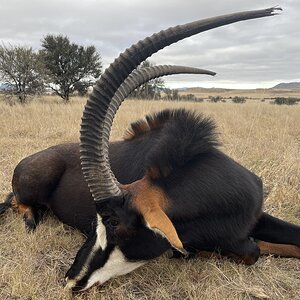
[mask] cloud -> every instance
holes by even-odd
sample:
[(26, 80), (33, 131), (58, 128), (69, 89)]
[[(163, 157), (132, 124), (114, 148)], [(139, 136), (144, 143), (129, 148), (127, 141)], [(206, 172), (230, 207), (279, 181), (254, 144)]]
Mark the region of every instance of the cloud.
[(176, 25), (207, 17), (244, 10), (260, 9), (278, 4), (285, 8), (280, 16), (237, 23), (197, 35), (180, 42), (159, 52), (152, 57), (151, 61), (162, 64), (177, 64), (209, 68), (218, 72), (218, 76), (206, 82), (200, 81), (198, 76), (177, 76), (165, 78), (173, 86), (175, 81), (183, 84), (187, 80), (185, 85), (198, 84), (210, 85), (210, 81), (216, 86), (220, 85), (255, 84), (259, 87), (271, 82), (300, 80), (300, 60), (299, 56), (300, 42), (300, 24), (299, 20), (300, 0), (276, 0), (276, 2), (268, 0), (253, 0), (248, 2), (235, 0), (226, 1), (220, 0), (191, 0), (187, 1), (177, 0), (153, 0), (149, 2), (137, 0), (87, 0), (83, 1), (73, 0), (56, 0), (48, 1), (30, 0), (26, 1), (18, 0), (1, 1), (0, 35), (2, 42), (14, 44), (29, 45), (36, 49), (40, 48), (40, 39), (48, 33), (68, 35), (72, 41), (81, 44), (88, 45), (93, 44), (101, 54), (105, 66), (112, 62), (115, 57), (126, 48), (137, 41), (158, 31)]

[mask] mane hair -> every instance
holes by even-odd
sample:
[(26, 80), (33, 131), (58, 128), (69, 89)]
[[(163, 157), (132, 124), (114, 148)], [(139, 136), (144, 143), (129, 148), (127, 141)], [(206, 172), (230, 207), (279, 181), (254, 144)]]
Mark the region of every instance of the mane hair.
[(167, 109), (156, 113), (148, 115), (143, 119), (137, 121), (131, 124), (125, 135), (126, 140), (146, 139), (151, 137), (153, 144), (147, 155), (147, 169), (151, 177), (155, 178), (167, 176), (175, 168), (180, 168), (198, 156), (209, 152), (216, 148), (219, 144), (216, 131), (216, 126), (213, 120), (209, 117), (205, 117), (201, 114), (183, 109)]

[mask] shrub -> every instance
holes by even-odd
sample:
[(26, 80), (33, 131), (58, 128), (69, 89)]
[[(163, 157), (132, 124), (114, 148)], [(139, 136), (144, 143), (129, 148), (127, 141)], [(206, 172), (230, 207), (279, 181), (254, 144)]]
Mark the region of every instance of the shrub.
[(187, 94), (186, 97), (187, 100), (190, 101), (195, 101), (196, 98), (194, 94)]
[(294, 105), (298, 103), (296, 102), (300, 102), (300, 98), (296, 98), (288, 97), (289, 98), (281, 97), (276, 97), (274, 101), (272, 102), (273, 104), (282, 105)]
[(209, 101), (213, 103), (221, 102), (223, 98), (222, 96), (209, 96)]
[(241, 104), (246, 102), (246, 98), (244, 97), (236, 96), (232, 98), (232, 101), (233, 103), (237, 103)]

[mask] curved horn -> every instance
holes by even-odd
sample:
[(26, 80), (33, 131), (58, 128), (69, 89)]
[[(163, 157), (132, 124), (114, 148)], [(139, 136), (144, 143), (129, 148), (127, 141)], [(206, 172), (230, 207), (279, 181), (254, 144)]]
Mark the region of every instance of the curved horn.
[[(113, 96), (121, 84), (130, 73), (143, 61), (154, 53), (165, 47), (182, 39), (213, 28), (244, 20), (276, 15), (276, 10), (281, 10), (281, 8), (270, 8), (268, 9), (243, 12), (210, 18), (181, 25), (167, 29), (144, 39), (133, 45), (123, 53), (109, 66), (96, 84), (88, 100), (83, 113), (81, 128), (81, 143), (80, 147), (82, 168), (84, 176), (89, 186), (95, 200), (101, 200), (101, 190), (106, 188), (110, 189), (105, 178), (109, 176), (110, 171), (107, 167), (108, 164), (103, 156), (104, 153), (102, 139), (100, 138), (104, 120), (110, 103)], [(110, 192), (110, 196), (116, 196), (121, 194), (121, 190), (115, 184)]]
[(178, 74), (204, 74), (214, 76), (216, 75), (216, 73), (205, 69), (201, 69), (192, 67), (171, 65), (159, 65), (155, 66), (143, 68), (133, 71), (126, 79), (118, 89), (111, 101), (107, 110), (106, 116), (103, 122), (104, 130), (101, 134), (106, 137), (104, 148), (108, 145), (109, 136), (112, 123), (115, 115), (118, 109), (125, 98), (134, 90), (146, 82), (159, 77), (164, 76)]
[(217, 73), (208, 70), (190, 67), (183, 66), (163, 65), (148, 67), (133, 71), (126, 79), (119, 88), (112, 99), (107, 111), (103, 125), (101, 135), (103, 146), (102, 150), (104, 151), (102, 157), (104, 157), (106, 161), (105, 168), (105, 173), (109, 175), (105, 178), (106, 183), (104, 188), (99, 191), (98, 198), (104, 199), (110, 197), (113, 192), (118, 189), (119, 184), (112, 171), (111, 170), (108, 157), (108, 147), (110, 132), (114, 117), (118, 109), (125, 98), (134, 90), (139, 86), (153, 79), (163, 76), (177, 74), (204, 74), (213, 76)]

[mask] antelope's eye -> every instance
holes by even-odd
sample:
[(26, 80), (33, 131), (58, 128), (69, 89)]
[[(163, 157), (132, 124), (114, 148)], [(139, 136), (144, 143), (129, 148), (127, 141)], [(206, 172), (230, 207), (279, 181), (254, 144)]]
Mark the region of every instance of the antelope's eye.
[(109, 224), (114, 227), (118, 225), (119, 224), (119, 220), (116, 218), (112, 217), (111, 219), (110, 217)]

